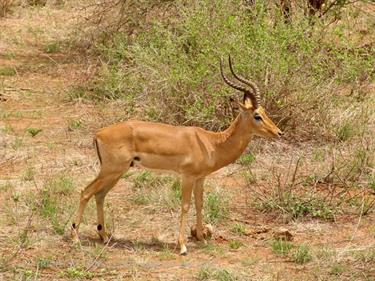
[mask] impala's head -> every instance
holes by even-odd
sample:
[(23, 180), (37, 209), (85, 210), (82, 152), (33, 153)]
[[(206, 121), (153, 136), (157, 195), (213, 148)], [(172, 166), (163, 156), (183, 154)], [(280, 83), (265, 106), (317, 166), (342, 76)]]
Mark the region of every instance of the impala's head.
[(282, 136), (282, 132), (267, 115), (264, 109), (260, 104), (260, 92), (258, 87), (255, 83), (244, 78), (238, 75), (234, 72), (231, 59), (229, 55), (229, 63), (230, 69), (233, 75), (236, 79), (244, 84), (249, 87), (249, 88), (231, 81), (224, 75), (223, 68), (223, 60), (220, 61), (220, 68), (223, 79), (229, 86), (244, 93), (243, 102), (237, 102), (240, 108), (241, 113), (243, 117), (247, 120), (250, 127), (251, 127), (254, 134), (261, 137), (271, 137), (273, 138)]

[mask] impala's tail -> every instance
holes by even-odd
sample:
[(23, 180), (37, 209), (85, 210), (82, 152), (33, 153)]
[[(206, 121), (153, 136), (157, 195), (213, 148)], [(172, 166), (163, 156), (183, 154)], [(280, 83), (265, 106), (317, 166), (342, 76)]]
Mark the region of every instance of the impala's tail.
[(102, 160), (98, 144), (97, 138), (95, 136), (93, 139), (93, 144), (96, 150), (100, 163), (101, 164), (102, 164)]

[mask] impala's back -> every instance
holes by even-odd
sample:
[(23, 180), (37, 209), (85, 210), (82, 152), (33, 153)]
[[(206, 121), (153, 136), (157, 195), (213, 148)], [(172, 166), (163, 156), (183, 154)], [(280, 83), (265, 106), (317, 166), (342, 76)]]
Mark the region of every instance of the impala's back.
[(99, 147), (99, 154), (103, 161), (108, 161), (117, 165), (126, 167), (133, 164), (150, 169), (159, 170), (167, 170), (174, 171), (178, 173), (193, 174), (199, 173), (199, 169), (202, 168), (202, 161), (206, 161), (207, 150), (204, 144), (197, 135), (197, 128), (193, 127), (172, 126), (166, 124), (137, 121), (128, 121), (126, 122), (112, 125), (102, 129), (97, 132), (96, 137)]

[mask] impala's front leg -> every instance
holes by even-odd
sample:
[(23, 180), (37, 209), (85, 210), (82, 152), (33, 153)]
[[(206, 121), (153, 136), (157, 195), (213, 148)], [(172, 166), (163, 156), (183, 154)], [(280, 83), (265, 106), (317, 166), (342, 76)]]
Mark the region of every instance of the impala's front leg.
[(187, 249), (185, 243), (186, 243), (185, 238), (185, 233), (184, 233), (186, 226), (187, 214), (189, 210), (190, 206), (191, 196), (195, 180), (193, 178), (186, 176), (182, 176), (182, 204), (181, 217), (178, 242), (180, 247), (180, 254), (182, 255), (186, 255), (187, 253)]
[(202, 211), (203, 207), (203, 188), (204, 178), (197, 180), (194, 189), (194, 196), (196, 211), (196, 220), (197, 218), (196, 225), (196, 231), (195, 235), (198, 240), (200, 241), (204, 241), (203, 228), (203, 215)]

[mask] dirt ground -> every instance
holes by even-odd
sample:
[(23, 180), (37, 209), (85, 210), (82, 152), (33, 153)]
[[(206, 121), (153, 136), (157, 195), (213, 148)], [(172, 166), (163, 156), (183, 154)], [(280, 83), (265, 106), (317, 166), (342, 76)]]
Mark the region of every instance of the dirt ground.
[[(107, 221), (114, 237), (104, 246), (96, 233), (96, 216), (94, 202), (89, 203), (81, 229), (81, 245), (73, 244), (70, 238), (70, 223), (78, 205), (80, 190), (93, 179), (98, 169), (98, 163), (92, 144), (93, 131), (121, 119), (121, 102), (97, 103), (85, 100), (70, 100), (67, 93), (90, 74), (90, 62), (85, 57), (68, 50), (66, 42), (80, 12), (68, 3), (64, 6), (52, 5), (44, 7), (25, 8), (19, 7), (8, 17), (0, 20), (0, 259), (0, 280), (54, 280), (77, 279), (112, 280), (375, 280), (375, 217), (373, 211), (366, 215), (355, 213), (336, 214), (333, 219), (310, 218), (290, 219), (278, 213), (266, 213), (251, 204), (255, 192), (276, 188), (274, 175), (279, 174), (285, 182), (298, 158), (304, 159), (301, 172), (306, 175), (329, 164), (313, 162), (314, 150), (329, 154), (330, 146), (307, 143), (293, 144), (286, 140), (275, 142), (256, 139), (249, 147), (259, 155), (251, 166), (251, 172), (257, 179), (254, 184), (248, 184), (243, 174), (248, 169), (239, 163), (233, 164), (211, 176), (206, 182), (207, 190), (225, 197), (225, 203), (228, 211), (222, 219), (214, 223), (214, 235), (206, 246), (189, 238), (187, 256), (179, 256), (176, 245), (179, 217), (178, 203), (165, 203), (165, 199), (156, 196), (160, 187), (165, 192), (167, 187), (156, 184), (141, 191), (153, 193), (146, 203), (140, 204), (143, 195), (132, 186), (141, 171), (134, 169), (131, 175), (122, 179), (107, 196), (106, 205)], [(59, 211), (57, 216), (39, 214), (37, 207), (46, 203), (39, 197), (54, 181), (65, 178), (65, 185), (72, 185), (71, 193), (54, 194)], [(279, 252), (276, 242), (281, 227), (292, 235), (290, 253)], [(189, 225), (194, 224), (194, 208), (190, 210)]]

